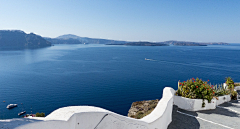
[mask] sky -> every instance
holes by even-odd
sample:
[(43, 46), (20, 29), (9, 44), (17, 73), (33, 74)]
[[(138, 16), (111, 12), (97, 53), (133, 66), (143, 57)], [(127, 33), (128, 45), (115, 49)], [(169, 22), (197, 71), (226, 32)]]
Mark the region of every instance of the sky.
[(32, 32), (41, 36), (54, 38), (61, 35), (68, 34), (72, 34), (84, 37), (109, 39), (131, 41), (150, 41), (157, 42), (170, 40), (204, 42), (217, 42), (240, 43), (240, 0), (0, 0), (0, 30), (21, 30), (27, 33)]

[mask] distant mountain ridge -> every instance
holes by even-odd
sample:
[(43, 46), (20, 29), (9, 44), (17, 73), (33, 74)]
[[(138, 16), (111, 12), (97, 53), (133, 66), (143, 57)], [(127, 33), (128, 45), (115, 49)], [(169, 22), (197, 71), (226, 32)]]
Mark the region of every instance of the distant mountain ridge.
[(80, 39), (85, 38), (87, 37), (81, 37), (76, 35), (70, 34), (65, 34), (67, 35), (62, 35), (55, 38), (60, 39), (70, 39), (68, 38), (76, 39)]
[[(70, 34), (64, 34), (66, 35), (62, 35), (55, 38), (44, 38), (47, 40), (53, 43), (54, 44), (99, 44), (116, 45), (126, 45), (143, 46), (161, 46), (168, 45), (185, 46), (199, 46), (216, 45), (229, 45), (228, 43), (216, 42), (205, 43), (195, 42), (179, 41), (169, 40), (171, 41), (157, 42), (150, 42), (144, 41), (134, 42), (124, 41), (112, 40), (95, 38), (81, 37), (76, 35)], [(159, 44), (161, 45), (158, 45)]]
[(129, 43), (117, 44), (105, 44), (108, 45), (121, 45), (134, 46), (170, 46), (168, 44), (160, 43), (146, 42), (127, 42)]
[(194, 42), (178, 41), (170, 40), (172, 41), (157, 42), (153, 42), (141, 41), (135, 42), (123, 41), (115, 40), (103, 39), (95, 38), (81, 37), (76, 35), (70, 34), (62, 35), (55, 38), (42, 37), (33, 33), (27, 34), (23, 31), (19, 30), (0, 30), (0, 48), (5, 48), (3, 47), (10, 48), (15, 48), (13, 47), (22, 48), (39, 48), (44, 47), (51, 46), (51, 44), (98, 44), (117, 45), (121, 45), (142, 46), (166, 46), (170, 45), (185, 46), (197, 46), (218, 45), (229, 45), (228, 43), (216, 42), (204, 43)]
[(82, 37), (71, 34), (65, 34), (67, 35), (62, 35), (55, 38), (44, 38), (47, 40), (53, 43), (54, 44), (117, 44), (128, 43), (125, 41), (112, 40), (104, 39), (94, 38)]
[(44, 47), (51, 46), (51, 43), (40, 36), (33, 33), (27, 34), (23, 31), (19, 30), (0, 30), (0, 47), (5, 48), (39, 48)]
[(205, 43), (195, 42), (181, 41), (177, 41), (172, 40), (168, 41), (161, 42), (159, 43), (163, 43), (171, 45), (176, 45), (187, 46), (202, 45), (230, 45), (228, 43), (218, 42), (213, 42)]

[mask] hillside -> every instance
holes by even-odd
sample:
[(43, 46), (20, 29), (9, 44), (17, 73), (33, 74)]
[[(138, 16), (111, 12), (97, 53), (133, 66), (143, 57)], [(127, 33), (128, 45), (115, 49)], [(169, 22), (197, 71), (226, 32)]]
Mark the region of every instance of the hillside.
[(53, 38), (43, 38), (46, 40), (52, 43), (53, 44), (82, 44), (82, 42), (76, 39), (71, 38), (67, 39), (63, 39)]
[(25, 32), (18, 30), (0, 30), (0, 47), (3, 48), (39, 48), (44, 47), (51, 46), (51, 43), (47, 41), (43, 38), (40, 36), (33, 33), (27, 34)]
[(62, 35), (55, 38), (44, 38), (48, 41), (54, 44), (85, 44), (83, 43), (88, 44), (119, 44), (126, 43), (126, 41), (110, 40), (106, 39), (90, 38), (86, 37), (82, 37), (70, 34), (65, 34), (67, 35)]
[(119, 44), (105, 44), (108, 45), (121, 45), (134, 46), (170, 46), (168, 44), (160, 43), (145, 42), (144, 42), (127, 42), (129, 43)]
[(197, 42), (178, 41), (170, 40), (171, 41), (157, 42), (144, 42), (140, 41), (134, 42), (123, 41), (104, 39), (94, 38), (82, 37), (71, 34), (64, 34), (66, 35), (62, 35), (55, 38), (44, 38), (48, 41), (54, 44), (98, 44), (115, 45), (121, 45), (138, 46), (166, 46), (170, 45), (181, 46), (199, 46), (216, 45), (229, 45), (228, 43), (216, 42), (203, 43)]

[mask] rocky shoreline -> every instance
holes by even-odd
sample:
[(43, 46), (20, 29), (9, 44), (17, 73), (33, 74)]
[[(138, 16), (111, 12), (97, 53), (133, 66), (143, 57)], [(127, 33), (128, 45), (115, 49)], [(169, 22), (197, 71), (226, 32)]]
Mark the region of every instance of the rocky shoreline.
[(128, 112), (128, 117), (139, 119), (140, 119), (147, 115), (151, 113), (157, 105), (159, 101), (158, 99), (154, 100), (141, 101), (133, 102), (131, 106), (131, 107)]

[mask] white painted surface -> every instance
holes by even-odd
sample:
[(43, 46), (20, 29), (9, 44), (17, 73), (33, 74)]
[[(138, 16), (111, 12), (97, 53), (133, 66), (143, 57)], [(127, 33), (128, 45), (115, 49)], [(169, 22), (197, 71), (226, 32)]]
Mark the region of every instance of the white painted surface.
[(120, 115), (104, 109), (96, 107), (88, 106), (80, 106), (64, 107), (56, 110), (44, 118), (26, 118), (16, 119), (4, 120), (0, 120), (0, 125), (3, 125), (3, 128), (31, 129), (33, 128), (36, 129), (56, 129), (54, 128), (61, 129), (166, 129), (172, 120), (172, 111), (174, 91), (172, 88), (166, 87), (163, 92), (163, 97), (158, 104), (154, 110), (147, 116), (141, 119), (135, 119)]
[(240, 86), (236, 86), (235, 88), (236, 92), (238, 90), (240, 90)]
[(205, 102), (205, 107), (202, 107), (202, 101), (204, 100), (200, 99), (191, 99), (179, 96), (174, 95), (174, 104), (178, 106), (178, 108), (179, 108), (190, 111), (195, 111), (204, 110), (215, 109), (216, 107), (216, 100), (214, 99), (212, 99), (211, 104), (210, 102), (209, 104), (207, 100), (203, 101)]
[[(217, 98), (216, 101), (216, 105), (218, 105), (222, 104), (231, 100), (231, 99), (230, 95), (225, 95), (223, 96), (219, 96), (217, 101)], [(214, 99), (215, 99), (215, 98), (214, 97)]]
[(231, 95), (225, 95), (227, 99), (226, 101), (228, 102), (231, 101)]
[(227, 86), (227, 84), (225, 83), (223, 83), (223, 87), (226, 88)]
[(150, 129), (154, 129), (156, 128), (158, 129), (167, 128), (170, 123), (171, 123), (172, 119), (172, 111), (174, 98), (175, 90), (169, 87), (165, 87), (163, 93), (163, 97), (159, 102), (155, 109), (148, 115), (141, 119), (144, 121), (148, 123), (149, 123), (149, 125)]
[(68, 121), (68, 120), (72, 115), (76, 113), (87, 112), (111, 112), (109, 111), (101, 108), (90, 106), (68, 106), (70, 107), (66, 107), (60, 108), (54, 111), (47, 116), (46, 115), (45, 120), (61, 120)]

